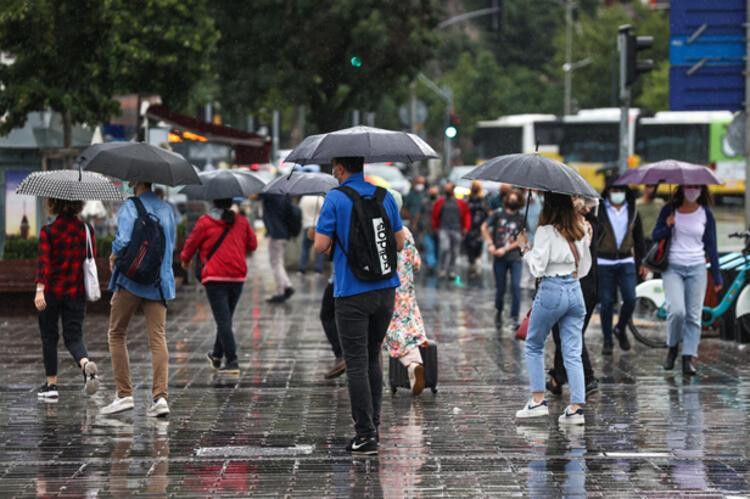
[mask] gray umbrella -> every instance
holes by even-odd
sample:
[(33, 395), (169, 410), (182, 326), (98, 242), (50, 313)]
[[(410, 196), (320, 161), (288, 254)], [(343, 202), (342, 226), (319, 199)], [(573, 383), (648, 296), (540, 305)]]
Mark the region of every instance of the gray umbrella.
[(465, 175), (463, 178), (473, 180), (488, 180), (505, 183), (521, 187), (564, 194), (583, 196), (589, 198), (600, 198), (599, 193), (579, 174), (573, 169), (559, 162), (536, 153), (529, 154), (513, 154), (500, 156), (487, 161)]
[(109, 179), (97, 173), (75, 170), (52, 170), (32, 173), (23, 180), (16, 190), (17, 194), (51, 198), (73, 201), (94, 200), (109, 200), (113, 201), (122, 200), (122, 195)]
[(403, 162), (412, 162), (438, 157), (437, 153), (421, 138), (413, 134), (363, 126), (358, 126), (323, 134), (308, 136), (286, 157), (285, 161), (289, 163), (306, 164), (327, 164), (335, 157), (364, 157), (367, 163), (394, 161)]
[(93, 171), (124, 180), (162, 184), (170, 186), (200, 184), (200, 180), (191, 164), (182, 156), (162, 148), (139, 142), (111, 142), (89, 146), (77, 159), (77, 166), (85, 170)]
[(293, 172), (290, 174), (279, 177), (266, 185), (262, 192), (272, 194), (285, 194), (293, 196), (312, 195), (322, 195), (339, 185), (337, 180), (331, 174), (321, 173)]
[(209, 172), (202, 172), (197, 175), (203, 184), (186, 186), (180, 192), (186, 194), (189, 198), (210, 200), (221, 199), (227, 199), (237, 197), (246, 197), (252, 194), (261, 192), (266, 184), (264, 180), (252, 173), (247, 171), (237, 170), (217, 170)]

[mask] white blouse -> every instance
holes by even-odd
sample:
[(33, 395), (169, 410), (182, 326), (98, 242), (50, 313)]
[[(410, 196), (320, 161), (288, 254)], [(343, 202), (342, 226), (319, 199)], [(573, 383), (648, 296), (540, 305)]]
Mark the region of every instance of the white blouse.
[[(524, 256), (532, 275), (538, 278), (548, 276), (563, 276), (572, 274), (575, 270), (575, 259), (567, 240), (551, 225), (544, 225), (537, 228), (534, 238), (534, 245)], [(587, 275), (591, 269), (592, 259), (589, 247), (591, 235), (585, 230), (585, 236), (574, 243), (579, 255), (579, 262), (577, 273), (579, 279)]]

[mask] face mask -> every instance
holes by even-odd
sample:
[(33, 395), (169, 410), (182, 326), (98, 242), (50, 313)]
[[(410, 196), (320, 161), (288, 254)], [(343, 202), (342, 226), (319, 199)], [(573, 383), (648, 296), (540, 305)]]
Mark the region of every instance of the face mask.
[(509, 210), (513, 210), (514, 211), (519, 209), (520, 205), (521, 204), (517, 201), (513, 200), (514, 201), (509, 201), (506, 206)]
[(429, 196), (432, 201), (436, 200), (438, 196), (434, 194), (432, 194)]
[(695, 188), (686, 188), (685, 190), (684, 188), (684, 193), (685, 199), (686, 199), (690, 202), (695, 202), (700, 197), (702, 190), (703, 189)]
[(418, 192), (420, 192), (424, 190), (424, 185), (422, 184), (416, 184), (414, 187), (414, 189)]
[(616, 205), (620, 205), (624, 203), (625, 201), (626, 196), (624, 192), (612, 192), (609, 194), (609, 198), (612, 204)]

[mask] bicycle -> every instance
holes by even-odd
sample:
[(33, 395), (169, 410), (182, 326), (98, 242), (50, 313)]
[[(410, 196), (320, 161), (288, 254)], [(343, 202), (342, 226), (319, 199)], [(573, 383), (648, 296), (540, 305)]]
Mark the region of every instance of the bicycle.
[[(737, 302), (735, 315), (736, 319), (735, 327), (739, 329), (738, 334), (746, 334), (750, 329), (750, 286), (744, 286), (748, 281), (748, 271), (750, 271), (750, 230), (740, 233), (729, 234), (729, 238), (745, 238), (745, 245), (743, 251), (730, 253), (719, 258), (720, 270), (737, 270), (737, 275), (717, 306), (713, 307), (704, 306), (702, 314), (702, 326), (704, 330), (717, 327), (721, 319), (731, 308), (735, 301)], [(636, 286), (636, 306), (632, 317), (628, 325), (630, 331), (639, 342), (653, 348), (666, 348), (666, 320), (668, 315), (662, 279), (650, 279)]]

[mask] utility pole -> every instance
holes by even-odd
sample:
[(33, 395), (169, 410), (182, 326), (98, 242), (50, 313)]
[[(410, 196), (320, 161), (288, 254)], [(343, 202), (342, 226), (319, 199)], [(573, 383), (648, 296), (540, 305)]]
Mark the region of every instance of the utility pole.
[(572, 36), (573, 18), (572, 13), (574, 6), (572, 0), (565, 0), (565, 21), (566, 25), (565, 44), (565, 60), (564, 83), (564, 115), (568, 115), (572, 114), (572, 74), (573, 70), (572, 65)]
[(619, 94), (621, 105), (621, 110), (619, 134), (619, 146), (618, 169), (620, 175), (626, 171), (629, 151), (629, 129), (628, 131), (629, 122), (630, 89), (627, 83), (627, 39), (632, 28), (630, 25), (624, 25), (619, 27), (617, 44), (619, 53), (620, 79)]
[[(444, 152), (443, 169), (444, 175), (449, 176), (452, 164), (452, 143), (453, 139), (452, 137), (444, 136)], [(453, 97), (452, 92), (447, 86), (442, 89), (447, 100), (446, 113), (446, 128), (451, 125), (451, 115), (453, 112)]]
[(277, 110), (273, 110), (272, 115), (272, 157), (271, 161), (275, 164), (277, 159), (279, 147), (279, 139), (280, 117), (280, 112)]
[(750, 228), (750, 192), (748, 192), (748, 179), (750, 179), (750, 0), (746, 0), (746, 21), (745, 26), (746, 30), (745, 83), (745, 98), (744, 102), (745, 116), (745, 152), (744, 150), (745, 158), (745, 216), (746, 228)]
[(359, 109), (354, 109), (352, 113), (352, 126), (359, 126), (360, 124), (360, 113)]

